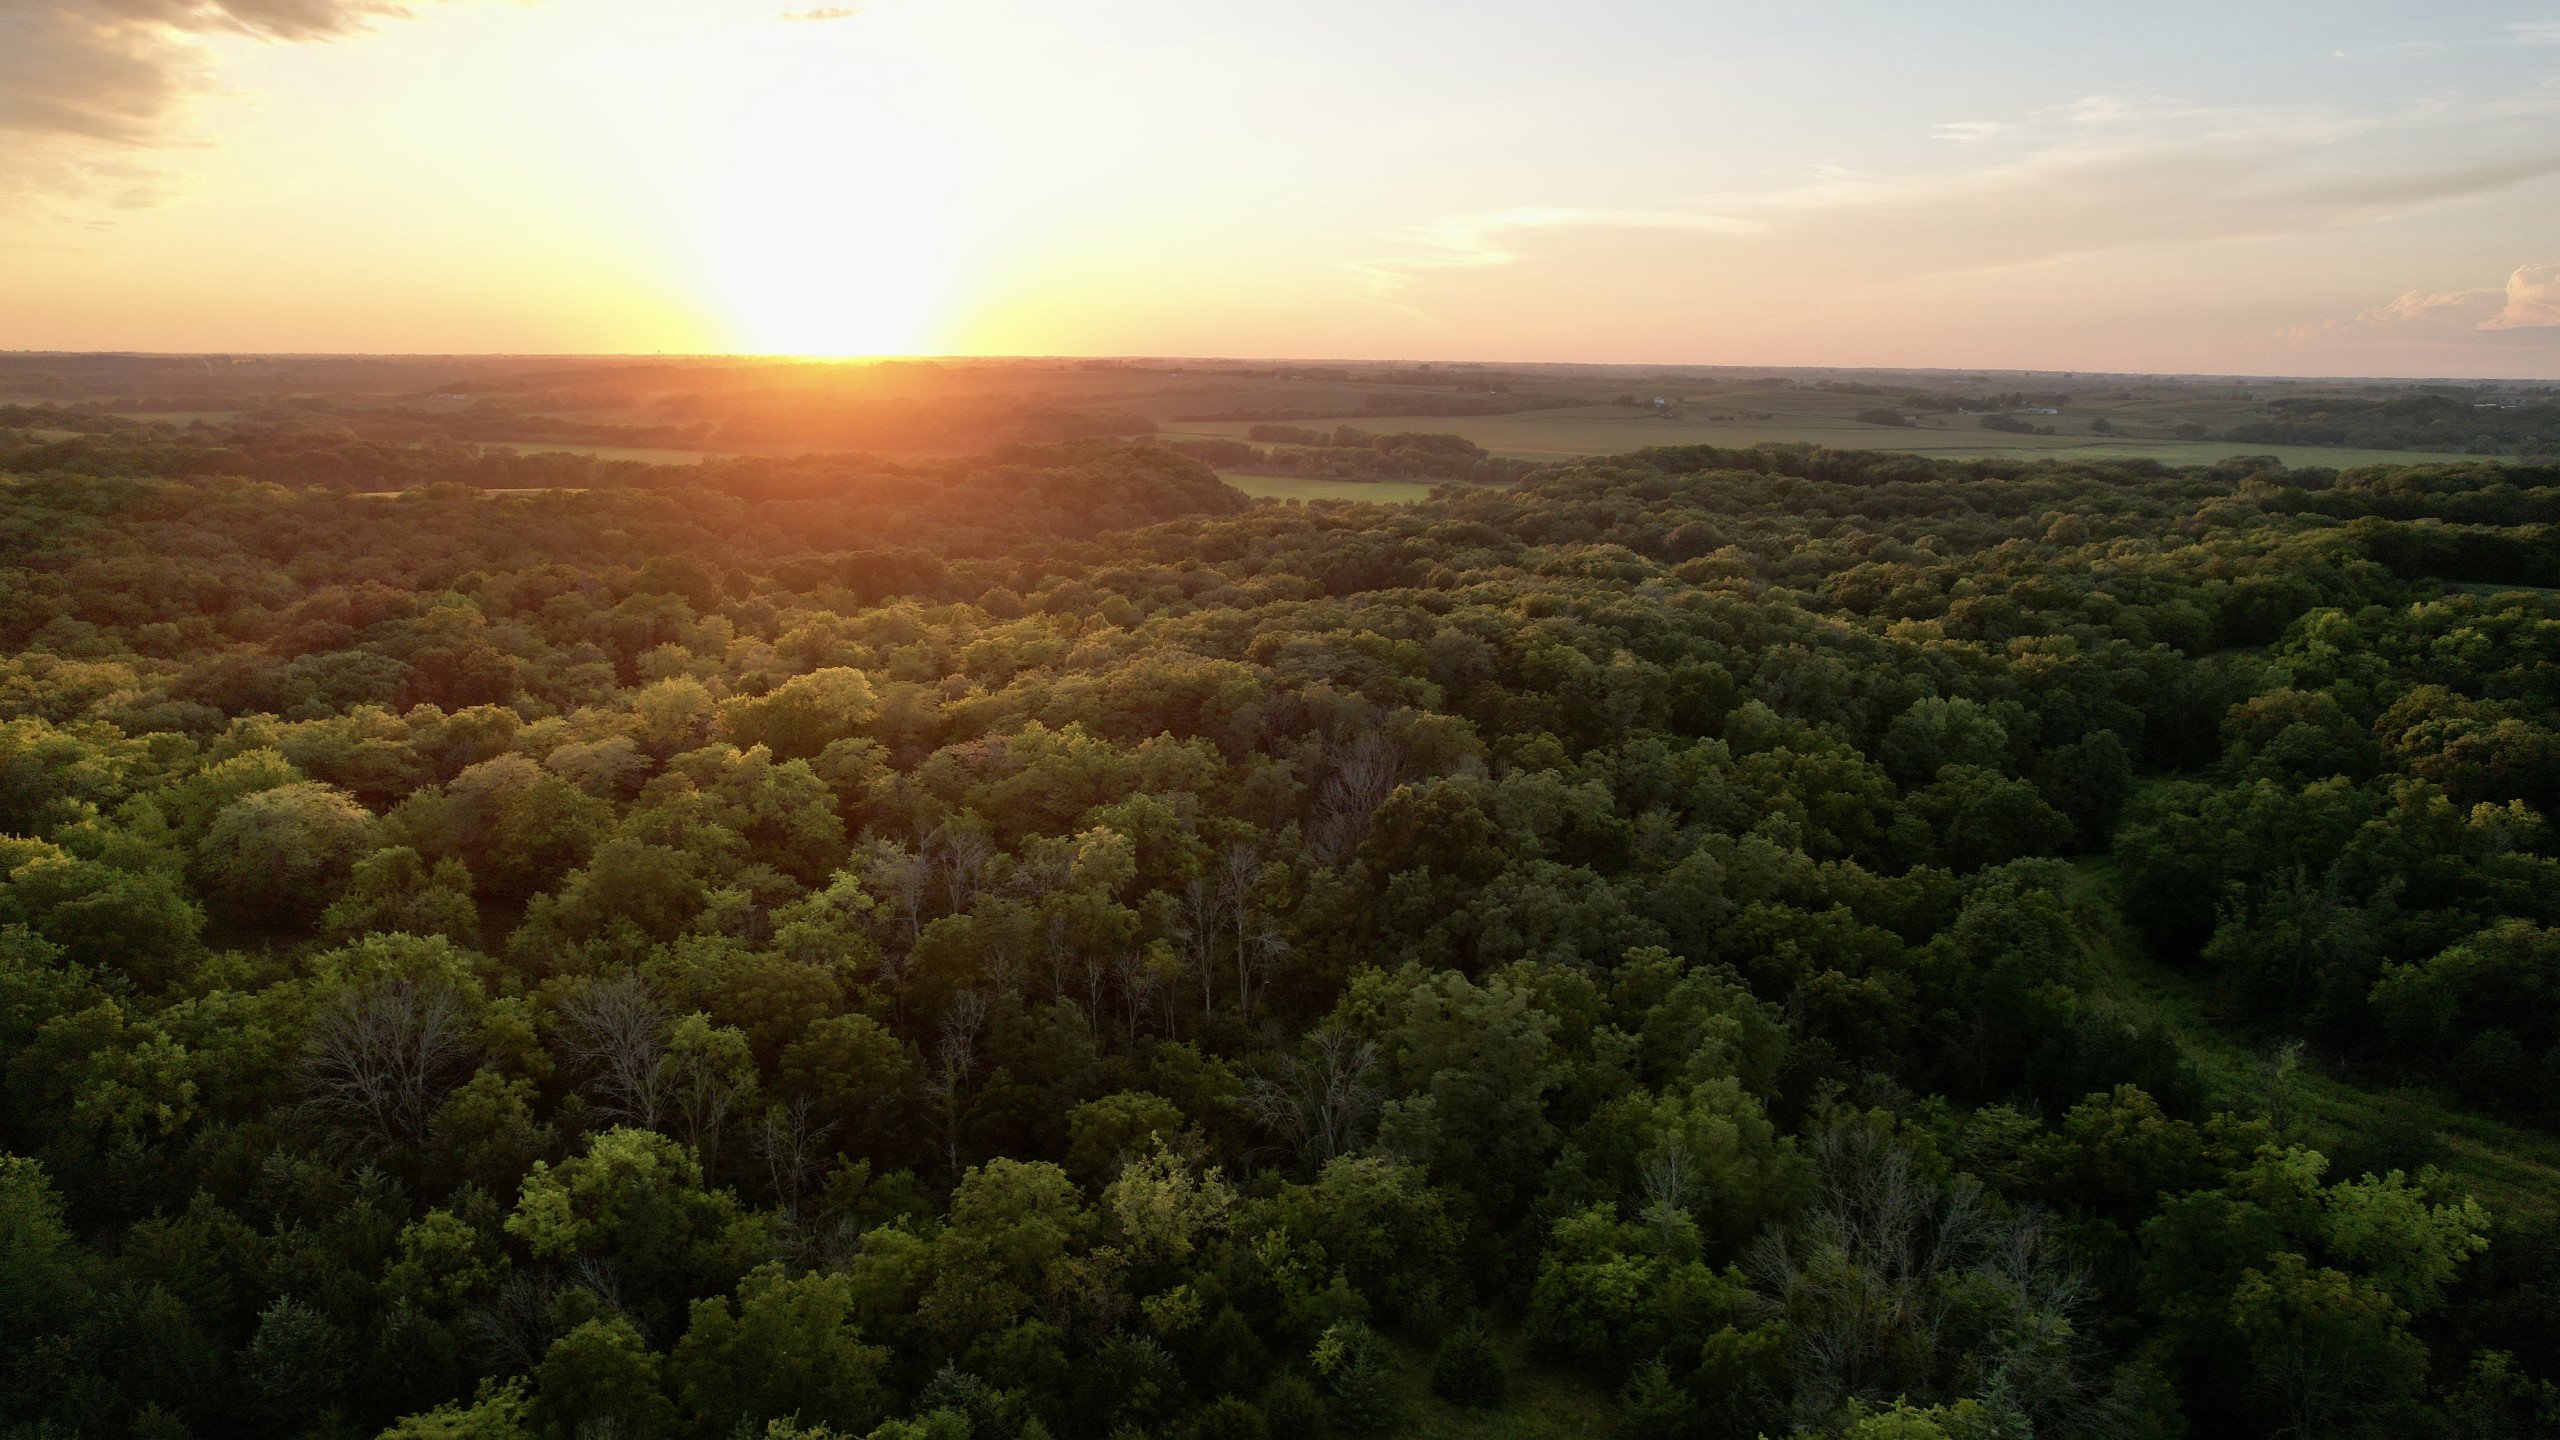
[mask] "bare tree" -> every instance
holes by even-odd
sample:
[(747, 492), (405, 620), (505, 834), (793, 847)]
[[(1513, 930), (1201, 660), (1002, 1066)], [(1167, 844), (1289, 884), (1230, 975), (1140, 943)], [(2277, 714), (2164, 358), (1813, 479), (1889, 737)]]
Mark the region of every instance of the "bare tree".
[(1069, 940), (1069, 918), (1062, 910), (1050, 909), (1044, 915), (1040, 932), (1040, 958), (1048, 977), (1050, 999), (1064, 998), (1067, 982), (1065, 962), (1072, 950)]
[(940, 1041), (932, 1070), (924, 1083), (942, 1122), (946, 1162), (952, 1175), (958, 1175), (960, 1145), (973, 1095), (977, 1037), (986, 1019), (987, 1007), (984, 997), (973, 990), (957, 995), (942, 1020)]
[(937, 836), (935, 847), (949, 911), (955, 913), (967, 910), (975, 896), (996, 853), (994, 845), (979, 831), (968, 829), (946, 829)]
[(315, 1024), (304, 1057), (304, 1080), (314, 1109), (387, 1147), (414, 1144), (423, 1139), (436, 1109), (476, 1066), (481, 1050), (465, 997), (443, 977), (385, 976), (341, 993)]
[(1685, 1140), (1673, 1133), (1643, 1159), (1640, 1179), (1648, 1201), (1646, 1212), (1663, 1238), (1668, 1239), (1677, 1216), (1686, 1212), (1691, 1192), (1698, 1178), (1695, 1164)]
[(894, 985), (905, 957), (911, 954), (920, 937), (924, 897), (932, 875), (926, 860), (896, 843), (883, 841), (874, 846), (863, 860), (863, 884), (866, 891), (888, 902), (890, 934), (881, 936), (885, 977)]
[(2085, 1377), (2074, 1314), (2085, 1301), (2087, 1284), (2033, 1212), (2004, 1212), (1969, 1175), (1940, 1180), (1923, 1169), (1910, 1149), (1872, 1126), (1843, 1124), (1821, 1133), (1813, 1147), (1818, 1191), (1798, 1223), (1765, 1236), (1745, 1257), (1746, 1269), (1784, 1313), (1797, 1352), (1799, 1381), (1793, 1400), (1799, 1419), (1808, 1425), (1847, 1399), (1947, 1396), (1958, 1390), (2007, 1405), (2028, 1417), (2037, 1434), (2075, 1434), (2100, 1429), (2103, 1417)]
[(688, 1034), (701, 1037), (690, 1021), (678, 1028), (676, 1039), (661, 1062), (666, 1107), (680, 1137), (698, 1153), (707, 1168), (715, 1164), (728, 1121), (755, 1090), (757, 1078), (751, 1058), (734, 1032), (709, 1031), (711, 1045), (687, 1044)]
[(1134, 1050), (1143, 1016), (1150, 1007), (1159, 976), (1147, 965), (1145, 952), (1130, 949), (1114, 957), (1113, 970), (1119, 982), (1125, 1014), (1126, 1043)]
[(1254, 1000), (1268, 976), (1291, 950), (1290, 942), (1267, 917), (1255, 916), (1240, 941), (1236, 961), (1240, 1010), (1247, 1021), (1251, 1020)]
[(570, 1060), (588, 1075), (591, 1098), (600, 1110), (620, 1121), (648, 1129), (661, 1129), (669, 1102), (670, 1078), (664, 1041), (669, 1015), (636, 974), (624, 973), (591, 981), (560, 1005), (560, 1026)]
[(1375, 1074), (1381, 1060), (1375, 1043), (1356, 1039), (1328, 1026), (1307, 1035), (1295, 1053), (1248, 1081), (1243, 1101), (1256, 1118), (1291, 1145), (1303, 1165), (1312, 1170), (1357, 1147), (1383, 1102), (1384, 1092)]
[(1203, 1023), (1213, 1011), (1217, 973), (1216, 949), (1224, 926), (1214, 885), (1205, 877), (1194, 875), (1177, 896), (1172, 936), (1186, 964), (1199, 978), (1201, 985)]
[(471, 1310), (471, 1322), (483, 1353), (497, 1360), (505, 1372), (530, 1373), (541, 1363), (552, 1337), (553, 1306), (559, 1290), (559, 1279), (547, 1268), (520, 1268), (507, 1273)]
[(812, 1122), (806, 1097), (784, 1104), (769, 1105), (763, 1112), (753, 1134), (756, 1151), (764, 1165), (769, 1185), (781, 1211), (795, 1229), (804, 1223), (803, 1197), (810, 1181), (816, 1176), (825, 1159), (824, 1139), (834, 1125)]
[(1365, 731), (1330, 757), (1330, 765), (1318, 789), (1318, 813), (1310, 836), (1315, 857), (1324, 864), (1338, 864), (1349, 858), (1368, 834), (1374, 812), (1405, 778), (1405, 757), (1401, 747), (1379, 731)]
[(1225, 904), (1232, 929), (1232, 956), (1239, 1013), (1250, 1022), (1254, 992), (1259, 979), (1287, 948), (1287, 943), (1271, 923), (1252, 908), (1253, 893), (1269, 871), (1253, 845), (1240, 843), (1230, 847), (1222, 857), (1218, 873), (1219, 897)]

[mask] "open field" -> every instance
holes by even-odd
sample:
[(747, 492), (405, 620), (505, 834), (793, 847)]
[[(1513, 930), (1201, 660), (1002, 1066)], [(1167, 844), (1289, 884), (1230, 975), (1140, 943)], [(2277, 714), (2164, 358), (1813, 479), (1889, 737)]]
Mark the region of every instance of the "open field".
[(730, 458), (740, 452), (657, 447), (598, 445), (545, 441), (492, 441), (483, 443), (486, 448), (509, 451), (521, 455), (560, 453), (584, 455), (599, 459), (657, 465), (678, 465), (699, 464), (708, 460)]
[(1393, 1382), (1401, 1403), (1395, 1433), (1421, 1440), (1603, 1440), (1616, 1433), (1624, 1409), (1613, 1394), (1588, 1378), (1538, 1364), (1517, 1335), (1497, 1335), (1508, 1373), (1506, 1404), (1497, 1409), (1474, 1409), (1454, 1405), (1433, 1395), (1428, 1385), (1434, 1346), (1412, 1339), (1393, 1345), (1396, 1368)]
[(1427, 498), (1435, 486), (1425, 482), (1393, 481), (1364, 482), (1317, 477), (1279, 476), (1221, 472), (1221, 479), (1252, 497), (1285, 500), (1341, 500), (1370, 503), (1410, 503)]
[(238, 419), (240, 412), (233, 410), (179, 410), (157, 411), (140, 410), (115, 412), (125, 418), (181, 426), (197, 422), (218, 423)]
[(2245, 1114), (2281, 1113), (2287, 1140), (2323, 1150), (2386, 1130), (2396, 1106), (2403, 1121), (2414, 1116), (2433, 1132), (2440, 1152), (2434, 1161), (2474, 1196), (2500, 1213), (2547, 1215), (2560, 1208), (2560, 1141), (2446, 1104), (2425, 1091), (2381, 1091), (2332, 1073), (2307, 1056), (2279, 1080), (2273, 1061), (2281, 1037), (2250, 1037), (2218, 1015), (2212, 990), (2197, 976), (2162, 963), (2150, 955), (2116, 910), (2116, 878), (2111, 861), (2091, 860), (2078, 864), (2085, 931), (2106, 977), (2105, 994), (2137, 1026), (2167, 1031), (2205, 1082), (2213, 1105)]
[[(1771, 391), (1686, 403), (1677, 419), (1613, 406), (1587, 406), (1495, 416), (1363, 416), (1341, 422), (1378, 432), (1415, 431), (1460, 435), (1500, 456), (1535, 460), (1562, 460), (1662, 446), (1701, 444), (1740, 447), (1763, 443), (1808, 443), (1829, 448), (1900, 451), (1942, 458), (2084, 459), (2142, 457), (2178, 465), (2204, 464), (2241, 454), (2275, 454), (2288, 465), (2335, 467), (2385, 463), (2439, 463), (2464, 457), (2422, 452), (2253, 444), (2216, 440), (2183, 440), (2164, 433), (2179, 423), (2208, 423), (2195, 405), (2169, 411), (2139, 403), (2074, 405), (2063, 415), (2042, 420), (2064, 432), (2049, 436), (1985, 431), (1971, 415), (1931, 416), (1908, 428), (1856, 421), (1854, 410), (1875, 398), (1808, 391)], [(1169, 435), (1245, 438), (1253, 422), (1198, 422), (1169, 424)], [(2109, 436), (2090, 434), (2091, 421), (2105, 415), (2124, 434)], [(1770, 418), (1714, 418), (1741, 410), (1767, 414)]]
[(2547, 599), (2560, 598), (2560, 589), (2512, 584), (2477, 582), (2464, 582), (2450, 585), (2449, 589), (2458, 593), (2486, 597), (2521, 594)]

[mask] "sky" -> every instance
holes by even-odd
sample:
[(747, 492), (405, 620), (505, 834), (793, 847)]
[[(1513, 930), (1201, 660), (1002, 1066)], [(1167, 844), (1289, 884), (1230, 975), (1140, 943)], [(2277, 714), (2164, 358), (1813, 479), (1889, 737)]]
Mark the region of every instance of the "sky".
[(0, 0), (0, 349), (429, 353), (1133, 354), (2560, 378), (2560, 6), (2300, 0), (2090, 6), (1830, 0), (1643, 0), (1177, 4), (1146, 0), (873, 0), (820, 7), (719, 0)]

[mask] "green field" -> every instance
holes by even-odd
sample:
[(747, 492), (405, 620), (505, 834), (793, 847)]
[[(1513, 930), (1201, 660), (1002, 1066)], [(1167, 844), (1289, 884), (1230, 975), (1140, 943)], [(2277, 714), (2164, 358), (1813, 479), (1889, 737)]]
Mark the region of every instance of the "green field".
[(535, 441), (519, 442), (491, 441), (482, 443), (484, 448), (511, 451), (520, 455), (563, 453), (585, 455), (600, 459), (656, 465), (680, 465), (699, 464), (711, 459), (731, 458), (737, 451), (709, 451), (660, 447), (638, 447)]
[[(2168, 433), (2182, 423), (2202, 423), (2221, 430), (2251, 411), (2247, 402), (2181, 401), (2075, 402), (2055, 417), (2031, 417), (2064, 433), (2047, 436), (1984, 431), (1972, 415), (1930, 416), (1909, 427), (1877, 425), (1853, 419), (1856, 410), (1884, 403), (1875, 397), (1806, 390), (1772, 390), (1683, 399), (1678, 419), (1606, 404), (1492, 416), (1361, 416), (1307, 425), (1350, 424), (1376, 433), (1410, 431), (1461, 435), (1499, 456), (1533, 460), (1561, 460), (1662, 446), (1705, 444), (1739, 448), (1762, 443), (1808, 443), (1829, 448), (1900, 451), (1941, 458), (2087, 459), (2141, 457), (2178, 465), (2204, 464), (2241, 454), (2275, 454), (2288, 465), (2334, 467), (2386, 463), (2442, 463), (2464, 457), (2425, 452), (2362, 450), (2335, 447), (2254, 445), (2220, 440), (2180, 440)], [(1167, 425), (1169, 435), (1246, 438), (1253, 421), (1179, 421)], [(2103, 417), (2123, 433), (2107, 437), (2090, 433), (2092, 422)], [(1747, 411), (1755, 418), (1715, 418)]]
[(1472, 1409), (1454, 1405), (1431, 1394), (1428, 1381), (1434, 1346), (1409, 1340), (1395, 1344), (1395, 1386), (1400, 1402), (1394, 1434), (1418, 1440), (1604, 1440), (1616, 1433), (1623, 1409), (1613, 1394), (1586, 1377), (1553, 1369), (1536, 1361), (1517, 1335), (1496, 1336), (1507, 1366), (1509, 1386), (1505, 1403), (1499, 1409)]
[[(478, 493), (485, 497), (519, 497), (555, 494), (589, 494), (589, 487), (572, 487), (497, 487), (482, 489)], [(424, 490), (392, 490), (351, 492), (354, 498), (397, 499), (413, 494), (423, 494)]]
[(238, 419), (240, 412), (236, 410), (173, 410), (169, 411), (125, 411), (113, 412), (129, 419), (182, 426), (199, 421), (214, 423)]
[(1341, 500), (1370, 503), (1410, 503), (1427, 498), (1435, 486), (1424, 482), (1394, 481), (1365, 482), (1315, 477), (1279, 476), (1221, 472), (1222, 480), (1257, 499), (1294, 500)]
[(2560, 598), (2560, 588), (2478, 582), (2460, 582), (2447, 587), (2453, 591), (2474, 596), (2491, 597), (2506, 595), (2527, 595), (2547, 599)]
[(2105, 999), (2138, 1028), (2168, 1033), (2205, 1083), (2215, 1106), (2276, 1120), (2288, 1141), (2324, 1151), (2399, 1123), (2417, 1123), (2433, 1133), (2439, 1152), (2433, 1162), (2458, 1180), (2467, 1192), (2504, 1213), (2549, 1214), (2560, 1202), (2560, 1142), (2453, 1105), (2424, 1090), (2382, 1091), (2335, 1074), (2307, 1056), (2286, 1072), (2273, 1063), (2284, 1037), (2247, 1034), (2220, 1013), (2217, 998), (2203, 978), (2154, 959), (2119, 915), (2113, 862), (2101, 859), (2080, 861), (2079, 919), (2104, 974)]

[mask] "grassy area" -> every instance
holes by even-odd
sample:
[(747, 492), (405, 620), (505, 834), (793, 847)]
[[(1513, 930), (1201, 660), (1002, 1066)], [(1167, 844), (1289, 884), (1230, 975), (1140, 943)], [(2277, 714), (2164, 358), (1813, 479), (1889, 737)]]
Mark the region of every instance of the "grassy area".
[[(1943, 458), (2089, 459), (2142, 457), (2180, 465), (2203, 464), (2241, 454), (2275, 454), (2288, 465), (2338, 467), (2385, 463), (2437, 463), (2465, 458), (2424, 452), (2359, 450), (2336, 447), (2252, 445), (2225, 441), (2175, 439), (2169, 432), (2188, 422), (2223, 428), (2253, 408), (2243, 403), (2165, 407), (2162, 402), (2076, 402), (2056, 417), (2036, 417), (2064, 434), (2020, 435), (1984, 430), (1971, 415), (1931, 415), (1908, 427), (1871, 424), (1853, 418), (1859, 409), (1889, 403), (1873, 397), (1807, 390), (1775, 390), (1711, 395), (1682, 400), (1676, 417), (1605, 404), (1491, 416), (1355, 416), (1338, 422), (1377, 432), (1417, 431), (1460, 435), (1501, 456), (1553, 461), (1667, 445), (1708, 444), (1738, 448), (1765, 442), (1809, 443), (1831, 448), (1900, 451)], [(1168, 434), (1245, 438), (1253, 422), (1193, 421), (1168, 424)], [(2103, 418), (2123, 433), (2111, 436), (2091, 434), (2093, 422)]]
[(736, 453), (659, 447), (638, 447), (565, 443), (544, 441), (518, 442), (483, 442), (486, 448), (512, 451), (523, 455), (562, 453), (586, 455), (605, 460), (628, 461), (656, 465), (676, 465), (699, 464), (714, 458), (729, 458)]
[(2170, 1033), (2205, 1081), (2216, 1104), (2244, 1114), (2266, 1114), (2280, 1102), (2290, 1140), (2328, 1151), (2346, 1138), (2372, 1135), (2411, 1114), (2433, 1129), (2442, 1151), (2436, 1163), (2497, 1212), (2547, 1214), (2560, 1206), (2560, 1140), (2451, 1106), (2422, 1091), (2383, 1092), (2332, 1073), (2307, 1056), (2278, 1083), (2272, 1063), (2278, 1041), (2256, 1037), (2222, 1013), (2210, 988), (2197, 977), (2155, 960), (2120, 915), (2113, 862), (2093, 859), (2078, 865), (2080, 904), (2105, 977), (2108, 996), (2135, 1025)]
[(236, 419), (241, 412), (234, 410), (171, 410), (167, 411), (114, 411), (123, 418), (182, 426), (196, 421), (221, 422)]
[[(485, 497), (518, 497), (551, 494), (576, 494), (587, 493), (589, 487), (490, 487), (478, 492)], [(400, 490), (352, 492), (355, 498), (395, 499), (420, 491)]]
[(2447, 586), (2450, 590), (2464, 594), (2481, 597), (2493, 597), (2507, 595), (2527, 595), (2547, 600), (2560, 597), (2560, 590), (2555, 588), (2481, 582), (2455, 582)]
[(1221, 479), (1252, 497), (1285, 500), (1307, 500), (1330, 499), (1370, 503), (1409, 503), (1427, 498), (1434, 486), (1423, 482), (1393, 481), (1366, 482), (1312, 477), (1277, 476), (1221, 472)]
[[(1605, 1440), (1615, 1432), (1620, 1410), (1613, 1394), (1583, 1377), (1562, 1373), (1532, 1363), (1515, 1336), (1499, 1338), (1508, 1372), (1508, 1393), (1504, 1405), (1495, 1409), (1469, 1409), (1450, 1404), (1430, 1394), (1429, 1377), (1433, 1348), (1426, 1344), (1396, 1342), (1397, 1380), (1402, 1412), (1391, 1433), (1416, 1440)], [(1272, 1440), (1303, 1440), (1276, 1436)]]

